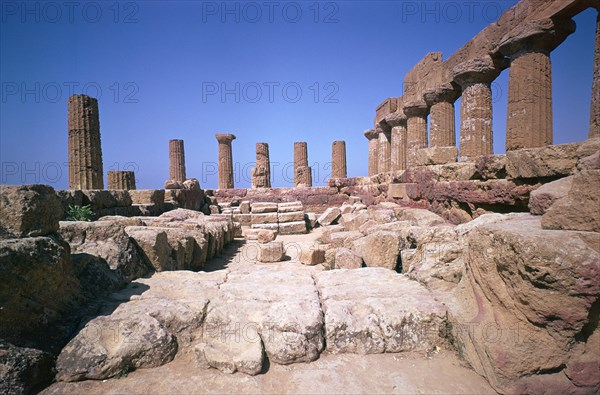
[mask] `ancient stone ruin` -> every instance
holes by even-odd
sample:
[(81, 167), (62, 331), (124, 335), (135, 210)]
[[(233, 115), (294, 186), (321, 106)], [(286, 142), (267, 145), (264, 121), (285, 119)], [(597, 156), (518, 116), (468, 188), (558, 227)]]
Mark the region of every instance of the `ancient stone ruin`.
[[(0, 392), (5, 393), (140, 393), (186, 392), (369, 393), (399, 392), (418, 393), (597, 394), (600, 390), (600, 33), (600, 17), (597, 25), (589, 139), (553, 146), (551, 52), (574, 31), (572, 17), (598, 2), (581, 0), (522, 0), (448, 58), (436, 51), (428, 54), (404, 76), (402, 96), (387, 98), (375, 107), (374, 126), (363, 133), (368, 141), (368, 176), (347, 177), (346, 141), (332, 142), (331, 177), (325, 186), (313, 186), (306, 142), (294, 142), (293, 188), (272, 188), (269, 144), (257, 142), (251, 188), (234, 188), (233, 134), (218, 134), (218, 189), (202, 189), (197, 178), (187, 178), (182, 140), (169, 140), (169, 176), (164, 189), (136, 190), (134, 172), (108, 171), (108, 190), (103, 190), (97, 100), (80, 94), (69, 98), (69, 190), (59, 192), (46, 185), (1, 186), (0, 195), (0, 311)], [(509, 80), (506, 154), (493, 154), (491, 82), (509, 67)], [(89, 205), (93, 213), (90, 222), (67, 217), (69, 207)], [(455, 131), (455, 102), (461, 97), (460, 130)]]

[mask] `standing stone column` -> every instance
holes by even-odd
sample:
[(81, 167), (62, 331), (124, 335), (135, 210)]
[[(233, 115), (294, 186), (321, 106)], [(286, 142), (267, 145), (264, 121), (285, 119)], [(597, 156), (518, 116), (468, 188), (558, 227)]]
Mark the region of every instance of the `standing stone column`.
[(383, 173), (391, 171), (391, 129), (388, 131), (379, 128), (377, 129), (378, 137), (378, 173)]
[(385, 118), (385, 122), (391, 129), (390, 171), (395, 171), (404, 170), (406, 167), (406, 146), (407, 118), (403, 111), (403, 97), (399, 97), (397, 100), (398, 104), (397, 111), (386, 116)]
[(453, 102), (441, 101), (432, 105), (430, 112), (430, 147), (447, 147), (456, 145), (455, 126), (455, 110)]
[(69, 180), (69, 189), (79, 189), (84, 190), (104, 188), (103, 179), (103, 169), (98, 104), (97, 99), (84, 95), (74, 95), (68, 98), (68, 158)]
[(368, 139), (368, 175), (371, 176), (378, 174), (378, 144), (379, 146), (378, 138), (378, 134), (375, 129), (371, 129), (364, 132), (364, 136)]
[(347, 178), (346, 157), (346, 146), (345, 141), (334, 141), (332, 145), (332, 178)]
[(216, 134), (215, 136), (218, 142), (219, 149), (218, 154), (218, 189), (233, 189), (234, 187), (233, 167), (232, 148), (232, 141), (237, 137), (232, 134)]
[(184, 141), (175, 139), (169, 141), (169, 158), (170, 164), (169, 171), (170, 175), (169, 176), (171, 180), (182, 182), (186, 180), (185, 158), (184, 147)]
[(416, 107), (405, 107), (404, 112), (407, 117), (407, 167), (410, 167), (414, 165), (417, 150), (423, 148), (427, 148), (427, 116), (429, 111), (428, 107), (414, 106)]
[(590, 115), (590, 121), (589, 138), (596, 137), (600, 137), (600, 13), (597, 17), (597, 21), (595, 41), (594, 58), (594, 70), (592, 88), (592, 95)]
[(294, 187), (312, 187), (312, 169), (308, 165), (307, 142), (294, 142)]
[(135, 175), (133, 171), (108, 171), (108, 190), (135, 190), (136, 188)]
[(270, 173), (270, 168), (269, 147), (267, 143), (256, 143), (256, 167), (252, 169), (252, 188), (271, 188)]
[(460, 156), (460, 161), (469, 161), (473, 160), (479, 156), (493, 154), (492, 111), (492, 95), (490, 82), (466, 81), (461, 84), (463, 90), (461, 103)]

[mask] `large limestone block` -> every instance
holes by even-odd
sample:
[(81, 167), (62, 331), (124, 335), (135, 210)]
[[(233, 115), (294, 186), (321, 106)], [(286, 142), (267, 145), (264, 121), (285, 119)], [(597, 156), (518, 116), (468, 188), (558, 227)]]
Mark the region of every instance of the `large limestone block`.
[(542, 218), (542, 227), (545, 229), (559, 229), (600, 232), (600, 170), (591, 170), (589, 171), (584, 171), (573, 176), (572, 184), (567, 196), (556, 201), (545, 213)]
[(368, 221), (372, 218), (370, 213), (365, 210), (355, 211), (352, 213), (342, 215), (339, 221), (342, 226), (348, 231), (358, 231), (361, 225)]
[(393, 270), (397, 270), (402, 242), (401, 238), (396, 232), (380, 230), (371, 233), (366, 236), (352, 242), (352, 251), (363, 259), (367, 267), (379, 267)]
[(305, 234), (308, 232), (306, 223), (303, 219), (302, 221), (282, 223), (279, 223), (279, 233), (283, 235), (301, 234)]
[(348, 353), (365, 354), (422, 350), (426, 350), (437, 344), (442, 342), (442, 334), (446, 321), (446, 309), (442, 304), (436, 301), (428, 290), (417, 282), (410, 280), (404, 276), (382, 268), (364, 268), (360, 270), (339, 270), (325, 271), (315, 275), (315, 282), (320, 294), (325, 318), (325, 331), (328, 350), (333, 353)]
[(529, 207), (531, 214), (538, 215), (542, 215), (558, 200), (567, 196), (572, 186), (573, 176), (565, 177), (560, 179), (543, 185), (539, 188), (531, 192), (529, 202)]
[(325, 226), (333, 224), (340, 216), (341, 214), (340, 209), (336, 207), (331, 207), (326, 209), (323, 213), (317, 220), (317, 221), (321, 226)]
[(260, 243), (265, 244), (275, 240), (278, 234), (278, 232), (274, 230), (264, 229), (260, 229), (256, 234), (256, 240)]
[(258, 250), (257, 259), (259, 262), (266, 263), (280, 262), (284, 259), (285, 253), (284, 249), (283, 242), (274, 241), (264, 244), (258, 244)]
[(416, 150), (416, 154), (414, 160), (414, 166), (418, 166), (441, 165), (456, 162), (458, 155), (458, 147), (432, 147), (430, 148), (423, 148)]
[(354, 253), (348, 248), (341, 247), (336, 250), (334, 260), (335, 265), (334, 266), (335, 269), (357, 269), (362, 267), (363, 259), (359, 256)]
[(329, 236), (328, 243), (333, 247), (346, 247), (350, 248), (353, 242), (358, 239), (364, 237), (363, 233), (356, 231), (343, 231), (341, 232), (337, 232), (333, 233)]
[[(541, 229), (541, 217), (529, 215), (498, 216), (507, 218), (499, 221), (492, 216), (479, 223), (463, 225), (467, 240), (466, 273), (448, 307), (455, 345), (474, 369), (486, 378), (495, 389), (502, 393), (523, 392), (518, 388), (526, 381), (543, 372), (561, 373), (573, 358), (581, 355), (581, 348), (593, 338), (580, 335), (591, 331), (598, 324), (590, 322), (595, 301), (600, 297), (600, 253), (597, 248), (600, 238), (597, 233), (547, 230)], [(594, 392), (591, 388), (582, 388), (581, 392)], [(594, 359), (596, 366), (600, 362), (596, 353)], [(595, 382), (600, 385), (600, 378)]]
[(0, 237), (16, 237), (41, 236), (49, 234), (58, 230), (59, 226), (59, 221), (63, 215), (63, 207), (53, 188), (46, 185), (22, 185), (18, 186), (0, 185)]
[(277, 203), (265, 202), (256, 202), (251, 204), (251, 211), (253, 214), (270, 213), (276, 213), (278, 209), (278, 205)]
[(37, 393), (52, 382), (54, 378), (53, 369), (54, 362), (52, 354), (37, 349), (25, 347), (18, 347), (4, 341), (0, 341), (0, 369), (2, 380), (0, 380), (0, 393), (7, 394), (22, 394)]
[(301, 201), (296, 201), (292, 202), (288, 202), (280, 203), (278, 205), (278, 212), (281, 213), (288, 213), (300, 211), (304, 212), (304, 208), (303, 205)]
[(278, 213), (278, 219), (279, 223), (293, 222), (304, 221), (304, 215), (305, 217), (304, 211), (294, 211), (296, 212), (292, 212)]
[(301, 264), (312, 266), (323, 263), (325, 260), (325, 251), (324, 246), (314, 243), (304, 243), (300, 245), (300, 249), (299, 260)]
[(139, 227), (126, 227), (125, 230), (129, 237), (133, 239), (136, 244), (142, 251), (148, 261), (149, 261), (156, 271), (175, 270), (175, 263), (171, 257), (172, 248), (171, 248), (165, 228), (145, 227)]
[(254, 224), (258, 224), (277, 223), (278, 221), (278, 215), (275, 211), (271, 213), (264, 213), (258, 214), (252, 213), (251, 216), (251, 222), (254, 226)]
[(132, 201), (132, 204), (145, 205), (153, 204), (159, 206), (163, 206), (165, 199), (165, 192), (162, 188), (158, 190), (130, 190), (128, 191)]

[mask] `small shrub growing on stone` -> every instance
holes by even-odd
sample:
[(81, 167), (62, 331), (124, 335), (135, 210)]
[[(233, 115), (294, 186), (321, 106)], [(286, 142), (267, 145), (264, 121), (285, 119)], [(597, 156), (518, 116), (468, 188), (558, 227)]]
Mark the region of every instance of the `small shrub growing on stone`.
[(69, 208), (67, 212), (67, 216), (66, 221), (91, 221), (94, 215), (93, 211), (89, 205), (81, 206), (73, 205), (69, 205)]

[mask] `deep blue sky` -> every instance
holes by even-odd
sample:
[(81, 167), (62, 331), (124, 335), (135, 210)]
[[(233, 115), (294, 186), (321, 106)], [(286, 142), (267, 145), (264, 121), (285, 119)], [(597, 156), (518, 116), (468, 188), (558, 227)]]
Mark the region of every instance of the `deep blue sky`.
[[(197, 177), (204, 188), (216, 188), (217, 144), (214, 133), (234, 133), (233, 156), (240, 172), (248, 175), (255, 159), (255, 142), (269, 142), (273, 165), (273, 186), (291, 186), (293, 141), (308, 141), (309, 161), (315, 170), (315, 185), (322, 185), (328, 175), (332, 141), (342, 139), (347, 143), (348, 176), (367, 174), (367, 142), (362, 133), (372, 126), (375, 108), (384, 98), (401, 95), (403, 77), (427, 52), (440, 51), (448, 57), (516, 1), (383, 1), (291, 2), (209, 2), (193, 1), (79, 2), (74, 8), (63, 2), (27, 2), (25, 11), (21, 1), (2, 1), (0, 11), (0, 77), (2, 84), (0, 123), (0, 161), (2, 165), (2, 183), (48, 183), (59, 189), (67, 188), (67, 99), (71, 90), (99, 97), (104, 171), (135, 168), (138, 188), (160, 188), (168, 177), (168, 139), (185, 139), (188, 177)], [(588, 130), (596, 11), (589, 10), (576, 17), (577, 31), (552, 54), (554, 85), (554, 143), (585, 140)], [(494, 84), (494, 152), (504, 153), (508, 70)], [(238, 174), (235, 186), (248, 187), (251, 180)], [(238, 83), (239, 102), (233, 92), (221, 97), (222, 87), (234, 92)], [(456, 102), (457, 122), (460, 104)]]

